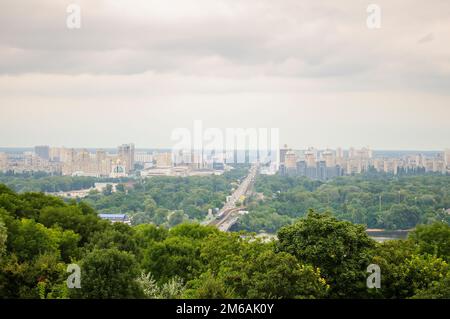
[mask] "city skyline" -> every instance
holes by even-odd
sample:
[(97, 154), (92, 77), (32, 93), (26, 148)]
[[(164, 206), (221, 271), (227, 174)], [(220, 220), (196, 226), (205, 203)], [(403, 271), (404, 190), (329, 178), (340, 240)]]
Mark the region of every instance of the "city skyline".
[(345, 175), (359, 174), (373, 170), (380, 172), (396, 174), (400, 173), (414, 174), (433, 173), (450, 174), (450, 149), (446, 149), (440, 152), (426, 154), (419, 152), (391, 152), (375, 151), (367, 147), (345, 149), (341, 148), (321, 150), (311, 147), (305, 150), (294, 150), (286, 145), (277, 149), (266, 150), (214, 149), (203, 149), (199, 150), (185, 149), (143, 151), (136, 148), (134, 143), (119, 145), (115, 151), (100, 149), (90, 150), (85, 148), (79, 149), (43, 145), (35, 146), (33, 151), (0, 152), (0, 172), (18, 173), (31, 172), (40, 172), (76, 176), (107, 177), (116, 178), (131, 176), (183, 176), (221, 174), (226, 170), (233, 169), (230, 165), (247, 163), (264, 166), (263, 174), (272, 175), (278, 172), (283, 175), (298, 175), (323, 180)]

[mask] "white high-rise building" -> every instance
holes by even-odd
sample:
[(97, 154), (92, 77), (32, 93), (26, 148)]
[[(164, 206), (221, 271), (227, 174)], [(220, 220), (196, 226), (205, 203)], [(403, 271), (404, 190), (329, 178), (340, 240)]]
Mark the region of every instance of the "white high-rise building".
[(131, 144), (124, 144), (118, 147), (118, 157), (121, 163), (125, 166), (126, 170), (127, 174), (128, 173), (134, 169), (135, 148), (134, 144), (130, 143)]
[(99, 176), (109, 176), (111, 172), (112, 168), (112, 159), (104, 150), (100, 149), (96, 151), (96, 154), (95, 159), (97, 166), (97, 172)]
[(3, 153), (0, 153), (0, 171), (3, 171), (7, 169), (8, 163), (8, 158), (7, 154)]
[(35, 155), (45, 160), (49, 160), (50, 158), (50, 147), (46, 145), (42, 145), (44, 146), (35, 146), (34, 151)]
[(154, 155), (154, 158), (156, 162), (156, 166), (160, 168), (163, 167), (172, 167), (172, 153), (167, 152), (165, 153), (158, 153)]
[(288, 151), (285, 156), (285, 165), (286, 169), (296, 169), (297, 161), (297, 155), (292, 151)]
[(336, 158), (340, 159), (344, 158), (344, 153), (343, 149), (339, 147), (339, 148), (336, 149)]
[(149, 153), (145, 152), (138, 152), (140, 153), (136, 153), (134, 158), (135, 160), (135, 162), (144, 163), (152, 163), (153, 159), (153, 155)]
[(327, 167), (332, 167), (336, 166), (336, 160), (334, 154), (331, 150), (327, 150), (327, 151), (322, 152), (322, 157), (325, 162)]
[(314, 151), (310, 149), (304, 153), (306, 163), (308, 167), (316, 167), (316, 155)]
[(450, 166), (450, 149), (446, 149), (444, 153), (444, 156), (445, 162), (447, 166)]

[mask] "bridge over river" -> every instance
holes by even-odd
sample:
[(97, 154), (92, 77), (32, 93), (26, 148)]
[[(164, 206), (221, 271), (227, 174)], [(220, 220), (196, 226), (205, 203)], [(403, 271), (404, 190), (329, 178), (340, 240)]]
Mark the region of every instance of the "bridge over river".
[(252, 192), (252, 189), (258, 172), (259, 166), (258, 164), (255, 164), (250, 168), (249, 173), (245, 179), (241, 183), (238, 188), (234, 191), (230, 198), (224, 206), (218, 213), (215, 219), (208, 223), (217, 227), (222, 231), (226, 232), (236, 223), (240, 216), (241, 216), (239, 212), (246, 208), (242, 206), (237, 207), (236, 205), (242, 196), (245, 196)]

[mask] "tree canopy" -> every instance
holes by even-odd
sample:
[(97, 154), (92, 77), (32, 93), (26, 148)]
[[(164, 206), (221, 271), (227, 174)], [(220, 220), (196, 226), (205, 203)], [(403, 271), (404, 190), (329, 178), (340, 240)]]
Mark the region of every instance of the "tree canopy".
[[(449, 225), (441, 222), (420, 226), (406, 239), (379, 244), (368, 237), (363, 226), (340, 220), (332, 215), (311, 210), (307, 215), (280, 229), (277, 240), (267, 242), (248, 232), (224, 233), (215, 228), (185, 221), (175, 226), (150, 224), (131, 226), (119, 223), (110, 223), (99, 218), (95, 209), (83, 202), (65, 201), (40, 193), (20, 194), (0, 185), (0, 298), (240, 298), (450, 298), (448, 287), (449, 279), (448, 251), (449, 243)], [(369, 290), (366, 285), (367, 267), (373, 263), (380, 266), (382, 274), (381, 289)], [(68, 278), (67, 267), (72, 264), (79, 265), (81, 272), (81, 289), (69, 288), (65, 282)]]

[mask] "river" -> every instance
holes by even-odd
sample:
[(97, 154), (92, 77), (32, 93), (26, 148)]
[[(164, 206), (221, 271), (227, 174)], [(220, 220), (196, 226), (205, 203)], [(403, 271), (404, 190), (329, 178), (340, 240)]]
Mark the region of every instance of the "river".
[(384, 242), (389, 240), (393, 240), (406, 239), (411, 230), (393, 230), (371, 229), (367, 229), (366, 231), (367, 233), (370, 237), (378, 242)]
[[(406, 239), (411, 230), (393, 230), (373, 229), (367, 229), (366, 232), (369, 236), (371, 238), (380, 243), (391, 240), (395, 240)], [(278, 240), (276, 234), (263, 233), (259, 233), (256, 237), (261, 239), (267, 242), (273, 240)]]

